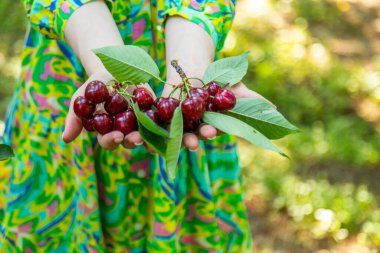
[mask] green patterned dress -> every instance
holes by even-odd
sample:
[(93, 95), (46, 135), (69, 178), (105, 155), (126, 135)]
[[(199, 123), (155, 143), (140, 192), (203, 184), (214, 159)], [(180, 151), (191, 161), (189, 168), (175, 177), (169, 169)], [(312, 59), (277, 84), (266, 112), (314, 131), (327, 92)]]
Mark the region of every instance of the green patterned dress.
[[(162, 252), (166, 253), (177, 252), (252, 252), (252, 242), (242, 194), (241, 170), (238, 162), (236, 142), (234, 138), (226, 135), (201, 144), (202, 148), (195, 152), (184, 149), (181, 153), (177, 178), (173, 184), (169, 181), (163, 167), (163, 158), (149, 154), (144, 147), (128, 150), (121, 148), (111, 151), (102, 149), (97, 143), (95, 134), (84, 132), (72, 143), (66, 145), (61, 139), (70, 99), (75, 90), (87, 79), (83, 68), (71, 49), (64, 41), (64, 27), (71, 14), (82, 5), (92, 0), (23, 0), (30, 23), (22, 56), (22, 70), (16, 90), (8, 111), (3, 141), (14, 148), (16, 157), (6, 163), (0, 163), (0, 215), (1, 229), (0, 252), (12, 253), (17, 252), (27, 253), (38, 252), (59, 253), (70, 252)], [(108, 0), (107, 3), (125, 43), (139, 46), (147, 50), (154, 57), (160, 68), (163, 79), (165, 74), (163, 25), (165, 17), (179, 15), (201, 26), (214, 40), (217, 50), (221, 49), (234, 15), (234, 0), (161, 0)], [(151, 83), (158, 95), (163, 85)]]

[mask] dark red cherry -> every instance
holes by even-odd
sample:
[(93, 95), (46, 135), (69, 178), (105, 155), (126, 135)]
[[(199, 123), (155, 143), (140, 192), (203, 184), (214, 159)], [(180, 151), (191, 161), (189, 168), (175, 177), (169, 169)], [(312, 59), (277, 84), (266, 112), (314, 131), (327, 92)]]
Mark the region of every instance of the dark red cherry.
[(197, 130), (200, 124), (199, 120), (191, 120), (187, 118), (184, 118), (183, 126), (185, 131), (189, 132), (193, 132)]
[(197, 120), (201, 119), (205, 111), (206, 107), (204, 100), (199, 97), (191, 97), (187, 98), (183, 101), (181, 106), (184, 117), (191, 120)]
[(104, 108), (109, 114), (114, 115), (115, 115), (122, 112), (127, 110), (129, 107), (129, 105), (126, 99), (121, 95), (117, 92), (114, 92), (106, 101), (104, 105)]
[(87, 131), (92, 132), (90, 131), (95, 131), (93, 125), (93, 118), (85, 119), (87, 118), (82, 118), (82, 125)]
[(172, 98), (163, 98), (157, 106), (158, 112), (158, 116), (161, 122), (166, 123), (170, 122), (171, 118), (172, 119), (175, 109), (179, 106), (180, 102), (178, 99)]
[(151, 107), (154, 103), (155, 102), (153, 97), (147, 89), (140, 87), (138, 88), (136, 88), (133, 93), (134, 97), (134, 102), (137, 103), (140, 109), (146, 109)]
[(146, 109), (142, 111), (144, 112), (143, 113), (149, 117), (149, 118), (157, 124), (159, 124), (159, 122), (158, 111), (156, 111), (152, 109)]
[(194, 97), (198, 96), (203, 99), (206, 104), (211, 100), (210, 96), (207, 90), (200, 88), (194, 88), (190, 89), (190, 94), (193, 98)]
[(214, 96), (215, 96), (215, 95), (221, 88), (221, 87), (218, 82), (213, 81), (207, 84), (207, 90), (209, 94), (209, 95)]
[(212, 102), (211, 102), (207, 104), (206, 110), (209, 111), (213, 112), (217, 112), (217, 110)]
[(109, 95), (108, 89), (104, 83), (100, 81), (91, 81), (87, 86), (85, 90), (85, 98), (91, 102), (95, 104), (98, 104), (104, 102), (108, 99)]
[(91, 118), (96, 108), (96, 106), (88, 101), (85, 97), (81, 96), (80, 96), (75, 99), (73, 107), (75, 114), (80, 118)]
[(115, 116), (115, 125), (114, 130), (116, 130), (120, 131), (125, 135), (137, 130), (138, 128), (136, 116), (132, 110), (127, 110), (127, 111), (120, 113)]
[(216, 93), (212, 102), (215, 108), (219, 111), (224, 111), (232, 109), (235, 106), (236, 102), (236, 98), (234, 94), (230, 91), (225, 89), (221, 89), (223, 90), (220, 90)]
[(112, 131), (114, 126), (114, 120), (112, 116), (108, 114), (104, 113), (98, 113), (100, 114), (95, 114), (93, 120), (93, 126), (95, 130), (99, 133), (103, 135), (108, 133)]
[(158, 104), (162, 102), (165, 98), (164, 97), (160, 97), (156, 99), (154, 104), (157, 109), (158, 105)]

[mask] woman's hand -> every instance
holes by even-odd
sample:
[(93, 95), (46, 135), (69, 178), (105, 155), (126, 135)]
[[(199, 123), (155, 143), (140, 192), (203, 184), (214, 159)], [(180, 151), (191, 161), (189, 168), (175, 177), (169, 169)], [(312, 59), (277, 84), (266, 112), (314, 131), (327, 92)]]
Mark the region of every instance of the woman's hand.
[[(84, 5), (74, 12), (69, 19), (65, 28), (65, 39), (81, 62), (87, 73), (89, 78), (75, 93), (72, 97), (69, 112), (66, 119), (65, 128), (62, 138), (66, 142), (71, 142), (81, 133), (82, 127), (81, 121), (75, 114), (73, 110), (73, 102), (79, 96), (83, 96), (87, 84), (93, 80), (99, 80), (105, 83), (114, 79), (104, 67), (101, 62), (92, 51), (92, 49), (115, 45), (125, 45), (121, 37), (114, 20), (105, 2), (103, 1), (95, 1)], [(138, 145), (143, 145), (142, 139), (138, 132), (133, 132), (125, 136), (120, 131), (114, 131), (104, 135), (98, 135), (98, 141), (101, 146), (107, 149), (114, 149), (120, 144), (127, 148), (133, 148)], [(149, 89), (148, 84), (145, 88)]]
[[(89, 78), (74, 94), (71, 99), (69, 111), (66, 120), (65, 125), (65, 129), (62, 137), (65, 142), (68, 143), (74, 140), (81, 133), (82, 129), (82, 125), (81, 121), (74, 112), (73, 107), (73, 103), (78, 96), (84, 96), (85, 89), (88, 84), (89, 83), (94, 80), (98, 80), (106, 83), (114, 78), (107, 72), (100, 72), (92, 75)], [(111, 150), (115, 149), (118, 145), (122, 144), (125, 148), (132, 149), (144, 143), (140, 135), (137, 131), (132, 132), (125, 136), (122, 132), (118, 131), (113, 131), (104, 135), (97, 134), (98, 142), (103, 148)], [(132, 94), (136, 86), (129, 86), (127, 91)], [(145, 84), (144, 87), (150, 91), (152, 95), (154, 95), (153, 91), (148, 84)]]

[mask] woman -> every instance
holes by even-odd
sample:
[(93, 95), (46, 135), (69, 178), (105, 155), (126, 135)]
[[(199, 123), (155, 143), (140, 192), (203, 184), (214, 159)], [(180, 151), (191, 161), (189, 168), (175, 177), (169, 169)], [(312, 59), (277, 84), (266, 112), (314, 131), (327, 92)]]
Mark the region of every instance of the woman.
[[(166, 68), (165, 63), (177, 58), (188, 76), (200, 77), (222, 47), (234, 15), (234, 1), (221, 0), (207, 1), (197, 0), (185, 1), (109, 0), (105, 2), (88, 0), (24, 0), (30, 24), (22, 57), (22, 69), (21, 76), (8, 112), (4, 142), (13, 146), (16, 158), (7, 163), (1, 181), (2, 191), (1, 208), (2, 238), (0, 244), (1, 252), (243, 252), (251, 252), (251, 238), (242, 195), (241, 174), (237, 156), (235, 138), (226, 135), (215, 138), (216, 130), (210, 126), (203, 126), (198, 136), (187, 134), (183, 140), (188, 149), (182, 150), (177, 179), (173, 184), (168, 181), (163, 168), (163, 160), (157, 155), (150, 154), (145, 148), (137, 131), (126, 136), (116, 130), (101, 137), (84, 131), (79, 120), (73, 112), (70, 102), (80, 95), (91, 80), (110, 81), (112, 77), (93, 53), (92, 49), (111, 45), (132, 44), (146, 49), (159, 65), (162, 75), (171, 83), (181, 83), (180, 78), (172, 67)], [(247, 89), (243, 84), (237, 84), (233, 90), (237, 97), (258, 97), (256, 93)], [(169, 95), (171, 88), (162, 84), (150, 83), (155, 94)], [(199, 143), (198, 138), (210, 140)]]

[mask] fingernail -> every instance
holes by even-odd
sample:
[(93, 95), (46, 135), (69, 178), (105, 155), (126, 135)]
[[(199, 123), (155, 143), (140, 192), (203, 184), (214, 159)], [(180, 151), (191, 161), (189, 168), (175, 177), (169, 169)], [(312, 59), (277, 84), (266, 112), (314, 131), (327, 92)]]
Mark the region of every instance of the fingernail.
[(138, 142), (134, 143), (135, 146), (139, 146), (143, 145), (143, 142)]
[(196, 149), (188, 149), (192, 152), (196, 152), (198, 150)]
[(114, 140), (115, 143), (120, 144), (123, 140), (123, 138), (118, 138)]
[(207, 139), (209, 140), (213, 140), (217, 137), (215, 136), (212, 137)]

